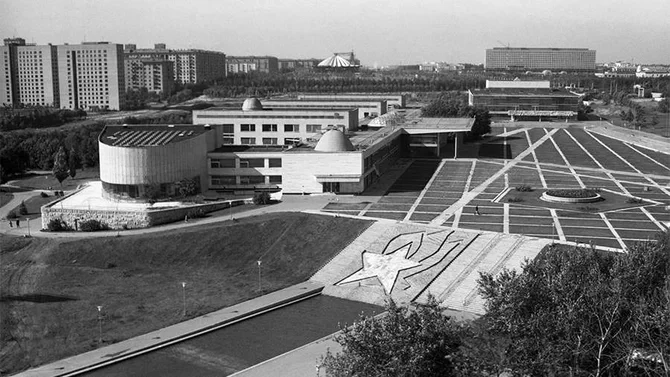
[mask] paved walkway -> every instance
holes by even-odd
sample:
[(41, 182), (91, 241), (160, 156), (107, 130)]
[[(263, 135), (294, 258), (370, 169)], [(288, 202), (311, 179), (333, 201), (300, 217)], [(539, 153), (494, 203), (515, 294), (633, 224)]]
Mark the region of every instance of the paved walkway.
[(123, 360), (144, 353), (153, 351), (173, 344), (234, 323), (252, 315), (256, 315), (282, 306), (300, 299), (311, 297), (320, 293), (323, 287), (322, 285), (308, 281), (211, 313), (133, 338), (117, 343), (20, 373), (14, 376), (21, 377), (43, 377), (70, 376)]

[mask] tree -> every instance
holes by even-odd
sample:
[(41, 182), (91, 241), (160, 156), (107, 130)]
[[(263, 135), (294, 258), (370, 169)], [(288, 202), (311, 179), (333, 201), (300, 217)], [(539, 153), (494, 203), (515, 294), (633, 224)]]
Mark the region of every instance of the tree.
[(68, 157), (68, 172), (70, 177), (73, 178), (76, 176), (76, 168), (78, 164), (78, 160), (76, 152), (74, 148), (74, 146), (72, 146)]
[(666, 113), (670, 112), (670, 101), (667, 99), (669, 98), (666, 98), (664, 99), (658, 103), (658, 111), (662, 113)]
[(21, 201), (21, 203), (19, 207), (19, 214), (22, 215), (28, 215), (28, 210), (26, 205), (24, 201)]
[(63, 146), (61, 146), (56, 154), (54, 158), (54, 164), (52, 172), (54, 176), (59, 182), (62, 188), (62, 181), (66, 179), (69, 174), (67, 161), (67, 156), (65, 150)]
[(653, 352), (661, 362), (651, 364), (657, 369), (667, 368), (670, 345), (670, 333), (665, 332), (667, 309), (657, 310), (668, 306), (653, 304), (669, 294), (670, 280), (670, 251), (667, 231), (656, 241), (635, 245), (625, 254), (618, 255), (586, 249), (563, 247), (545, 248), (536, 259), (523, 265), (521, 274), (506, 270), (496, 276), (482, 272), (478, 283), (480, 293), (486, 301), (487, 312), (484, 317), (491, 335), (510, 339), (506, 353), (507, 367), (522, 375), (574, 375), (616, 376), (634, 372), (630, 360), (635, 351)]
[(442, 309), (434, 298), (430, 297), (427, 304), (418, 304), (414, 310), (404, 306), (398, 306), (392, 299), (387, 303), (385, 315), (378, 317), (362, 317), (350, 327), (343, 329), (341, 334), (334, 339), (342, 346), (342, 352), (335, 354), (328, 352), (322, 362), (329, 376), (455, 376), (462, 361), (459, 357), (461, 342), (461, 327), (448, 317), (442, 314)]

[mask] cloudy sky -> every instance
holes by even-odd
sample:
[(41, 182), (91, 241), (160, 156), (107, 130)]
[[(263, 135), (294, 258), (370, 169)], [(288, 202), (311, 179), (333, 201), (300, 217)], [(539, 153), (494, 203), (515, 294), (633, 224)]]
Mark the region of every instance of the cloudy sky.
[(485, 49), (507, 45), (514, 47), (583, 47), (597, 50), (597, 62), (624, 60), (640, 63), (670, 63), (670, 0), (646, 0), (639, 5), (631, 0), (323, 0), (188, 0), (184, 1), (148, 0), (0, 0), (0, 34), (3, 38), (17, 36), (38, 44), (56, 44), (103, 40), (121, 44), (134, 43), (141, 47), (152, 47), (154, 43), (166, 43), (169, 48), (196, 48), (222, 51), (229, 55), (269, 55), (284, 58), (325, 58), (333, 52), (354, 51), (364, 65), (408, 64), (429, 61), (484, 63)]

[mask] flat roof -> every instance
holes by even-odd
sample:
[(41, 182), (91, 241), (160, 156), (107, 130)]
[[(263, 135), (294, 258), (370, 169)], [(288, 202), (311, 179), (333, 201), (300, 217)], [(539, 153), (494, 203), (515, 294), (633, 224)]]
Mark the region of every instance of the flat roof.
[(172, 143), (176, 143), (202, 134), (212, 129), (199, 125), (161, 125), (147, 124), (145, 125), (110, 125), (105, 127), (99, 136), (99, 141), (108, 145), (120, 147), (149, 147), (160, 146)]
[(579, 97), (579, 96), (564, 89), (552, 88), (490, 88), (486, 89), (477, 89), (469, 92), (476, 96), (527, 96), (550, 97)]
[(445, 130), (451, 132), (457, 132), (470, 131), (474, 122), (474, 118), (418, 118), (418, 119), (409, 121), (399, 126), (401, 128), (408, 130)]

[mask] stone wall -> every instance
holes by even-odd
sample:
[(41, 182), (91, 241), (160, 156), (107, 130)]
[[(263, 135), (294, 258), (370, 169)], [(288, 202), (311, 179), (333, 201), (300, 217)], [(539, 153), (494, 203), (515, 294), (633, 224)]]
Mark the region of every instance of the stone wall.
[(252, 200), (234, 200), (211, 203), (189, 205), (176, 208), (156, 209), (132, 211), (128, 211), (62, 208), (58, 206), (59, 201), (46, 205), (41, 208), (42, 217), (42, 229), (47, 229), (49, 222), (53, 219), (60, 219), (73, 229), (78, 228), (81, 222), (93, 219), (97, 220), (107, 225), (112, 229), (127, 229), (146, 228), (152, 226), (178, 221), (183, 221), (188, 213), (192, 211), (201, 210), (206, 213), (236, 206), (252, 203)]

